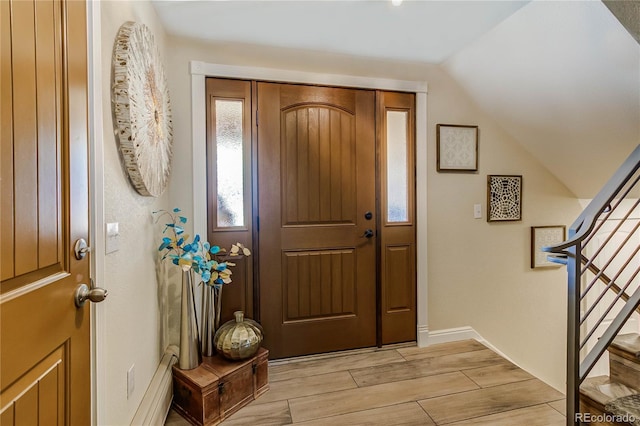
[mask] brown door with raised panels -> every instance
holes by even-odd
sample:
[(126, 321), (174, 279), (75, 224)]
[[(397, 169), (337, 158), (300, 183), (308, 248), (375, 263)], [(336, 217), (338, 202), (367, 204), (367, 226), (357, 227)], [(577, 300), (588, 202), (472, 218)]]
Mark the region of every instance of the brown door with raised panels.
[(380, 343), (384, 345), (416, 340), (417, 329), (416, 306), (416, 230), (415, 207), (415, 148), (414, 135), (415, 123), (415, 95), (411, 93), (385, 92), (380, 91), (378, 95), (378, 123), (380, 198), (379, 252), (380, 272), (379, 278), (380, 284)]
[(77, 261), (72, 249), (76, 240), (88, 237), (89, 214), (88, 209), (86, 19), (86, 3), (79, 1), (0, 1), (1, 76), (1, 174), (0, 353), (0, 425), (91, 425), (90, 352), (90, 306), (77, 309), (74, 303), (74, 292), (80, 283), (89, 283), (89, 256)]
[(284, 84), (258, 83), (258, 183), (260, 316), (265, 332), (265, 346), (270, 348), (270, 358), (276, 358), (372, 346), (376, 345), (376, 285), (375, 110), (375, 91)]

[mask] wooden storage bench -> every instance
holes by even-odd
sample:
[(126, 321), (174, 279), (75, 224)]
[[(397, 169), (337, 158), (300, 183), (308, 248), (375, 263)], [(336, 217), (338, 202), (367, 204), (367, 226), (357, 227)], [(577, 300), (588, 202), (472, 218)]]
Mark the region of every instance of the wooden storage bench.
[(261, 347), (254, 357), (240, 361), (229, 361), (217, 355), (213, 357), (203, 357), (203, 361), (197, 368), (190, 370), (181, 370), (174, 364), (173, 371), (173, 388), (174, 392), (173, 403), (174, 409), (192, 424), (200, 426), (216, 425), (268, 390), (268, 351)]

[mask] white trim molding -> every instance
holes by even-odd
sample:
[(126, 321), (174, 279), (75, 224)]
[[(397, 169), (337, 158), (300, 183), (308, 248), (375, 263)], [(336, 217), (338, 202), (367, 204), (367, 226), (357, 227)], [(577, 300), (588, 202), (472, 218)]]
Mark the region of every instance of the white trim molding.
[(196, 235), (207, 236), (207, 207), (206, 203), (207, 197), (197, 196), (194, 194), (206, 194), (207, 169), (206, 158), (206, 88), (205, 75), (197, 74), (192, 74), (191, 82), (192, 104), (191, 110), (192, 124), (192, 168), (193, 210), (192, 214), (194, 227), (193, 234)]
[(432, 332), (427, 331), (427, 345), (446, 343), (472, 339), (483, 342), (484, 340), (480, 334), (475, 331), (472, 327), (466, 326), (467, 327), (462, 327), (440, 330), (430, 331)]
[(491, 350), (515, 365), (517, 365), (513, 360), (481, 336), (476, 330), (469, 326), (455, 328), (431, 331), (427, 333), (427, 346), (435, 344), (447, 343), (465, 340), (475, 340), (481, 343)]
[(414, 81), (335, 74), (317, 73), (260, 67), (240, 66), (235, 66), (219, 64), (212, 64), (199, 61), (191, 61), (190, 65), (191, 75), (214, 77), (281, 82), (348, 87), (367, 89), (374, 89), (421, 93), (427, 93), (428, 86), (426, 82), (420, 81)]
[[(429, 330), (427, 325), (418, 325), (417, 330), (417, 338), (416, 343), (418, 347), (425, 347), (429, 345), (430, 344), (429, 339)], [(420, 324), (419, 319), (418, 322)]]
[(174, 346), (170, 346), (165, 352), (150, 383), (131, 423), (132, 426), (151, 426), (164, 424), (171, 405), (173, 396), (172, 377), (172, 367), (177, 361), (178, 348)]
[[(428, 333), (427, 296), (427, 168), (427, 83), (423, 81), (413, 81), (346, 75), (303, 72), (290, 70), (205, 63), (200, 61), (190, 61), (192, 103), (191, 108), (192, 116), (193, 190), (195, 194), (206, 193), (206, 115), (205, 108), (206, 96), (205, 77), (213, 77), (323, 85), (407, 92), (416, 93), (416, 158), (417, 260), (417, 316), (418, 346), (427, 346), (427, 340), (424, 333)], [(206, 204), (203, 197), (193, 197), (194, 234), (206, 235), (207, 230), (206, 215)]]
[[(102, 87), (103, 86), (101, 36), (101, 3), (89, 1), (87, 5), (87, 38), (88, 78), (89, 161), (90, 197), (90, 232), (89, 239), (91, 247), (91, 277), (97, 286), (103, 287), (105, 278), (104, 192), (104, 157)], [(93, 424), (104, 424), (106, 400), (105, 393), (107, 378), (107, 373), (105, 367), (106, 317), (104, 304), (91, 304), (91, 416)]]

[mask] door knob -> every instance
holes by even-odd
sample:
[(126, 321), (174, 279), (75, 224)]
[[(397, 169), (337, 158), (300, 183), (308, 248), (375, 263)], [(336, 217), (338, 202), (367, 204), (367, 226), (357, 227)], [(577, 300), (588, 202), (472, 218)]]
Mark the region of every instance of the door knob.
[(374, 235), (374, 231), (371, 229), (366, 229), (363, 234), (362, 237), (367, 238), (372, 238)]
[(90, 289), (86, 284), (80, 284), (77, 288), (75, 294), (75, 303), (77, 308), (83, 307), (87, 300), (96, 303), (102, 302), (106, 298), (108, 294), (107, 290), (103, 288), (95, 287)]

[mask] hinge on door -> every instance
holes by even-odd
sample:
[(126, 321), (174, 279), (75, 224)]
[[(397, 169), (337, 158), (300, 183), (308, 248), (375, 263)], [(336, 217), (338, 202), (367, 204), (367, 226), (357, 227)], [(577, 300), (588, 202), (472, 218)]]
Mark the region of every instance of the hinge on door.
[(259, 120), (258, 116), (259, 117), (258, 111), (256, 108), (255, 116), (255, 120), (256, 126), (258, 126)]
[(260, 221), (259, 216), (256, 216), (256, 228), (259, 233), (260, 230)]

